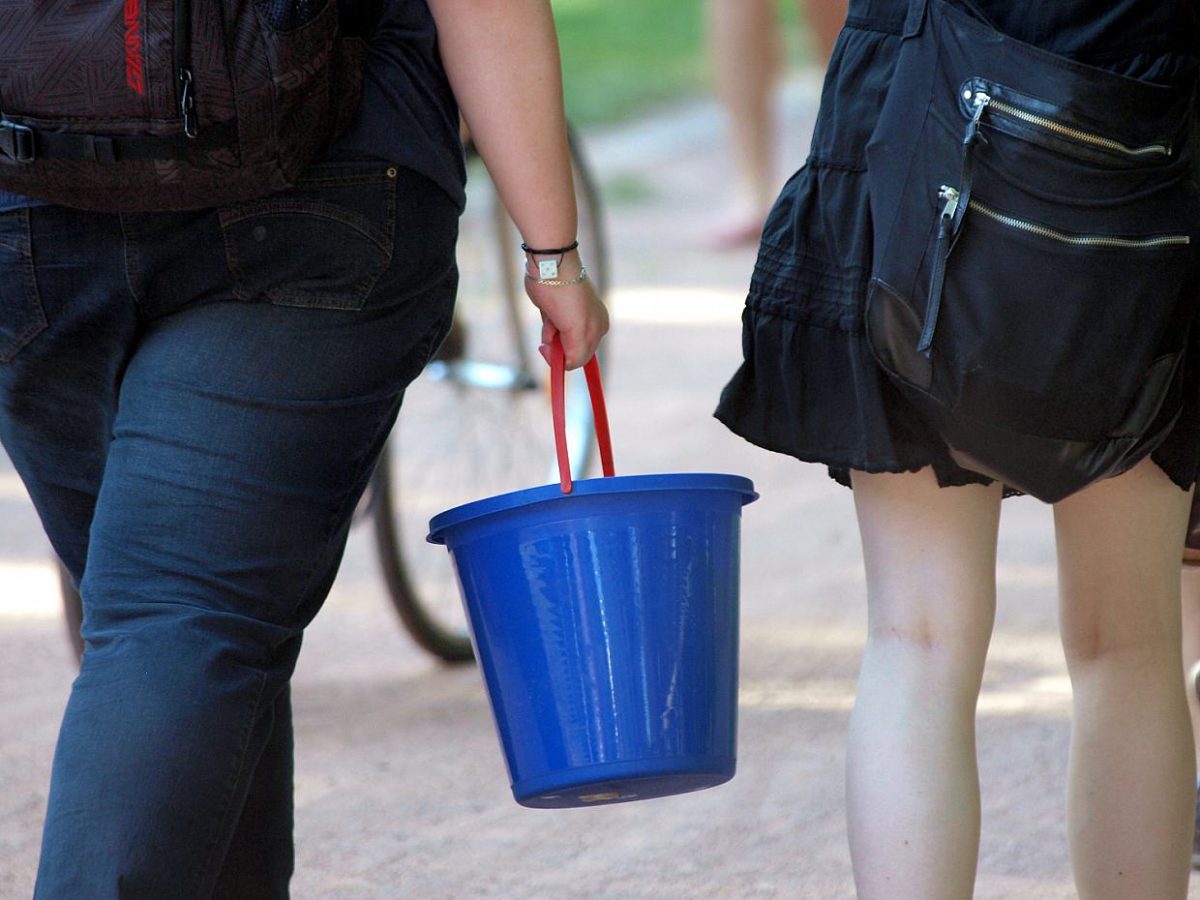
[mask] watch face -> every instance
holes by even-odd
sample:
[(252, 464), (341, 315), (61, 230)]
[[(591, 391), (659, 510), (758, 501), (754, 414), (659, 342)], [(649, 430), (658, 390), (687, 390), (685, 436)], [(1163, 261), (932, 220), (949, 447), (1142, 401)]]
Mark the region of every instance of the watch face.
[(558, 264), (557, 260), (543, 260), (538, 262), (539, 278), (543, 280), (558, 278)]

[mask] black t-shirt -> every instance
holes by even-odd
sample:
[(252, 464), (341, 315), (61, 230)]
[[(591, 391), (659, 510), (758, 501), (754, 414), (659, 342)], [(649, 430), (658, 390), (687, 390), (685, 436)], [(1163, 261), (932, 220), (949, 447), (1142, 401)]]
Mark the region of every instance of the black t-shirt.
[(337, 141), (331, 154), (340, 157), (350, 156), (381, 159), (418, 172), (434, 181), (463, 206), (465, 172), (459, 134), (458, 110), (439, 57), (435, 24), (425, 0), (384, 0), (382, 15), (370, 41), (370, 51), (359, 111), (348, 133)]

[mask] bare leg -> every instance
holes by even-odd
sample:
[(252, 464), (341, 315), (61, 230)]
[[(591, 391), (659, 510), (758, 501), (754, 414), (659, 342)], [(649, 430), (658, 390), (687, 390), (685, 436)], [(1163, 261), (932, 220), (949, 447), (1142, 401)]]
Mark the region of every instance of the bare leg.
[[(1200, 567), (1184, 567), (1182, 574), (1182, 645), (1185, 682), (1185, 694), (1187, 698), (1194, 736), (1200, 735), (1200, 702), (1194, 684), (1193, 668), (1200, 663)], [(1197, 745), (1197, 767), (1200, 771), (1200, 741), (1196, 741)]]
[(773, 170), (774, 123), (771, 105), (773, 89), (779, 65), (778, 27), (772, 0), (709, 0), (709, 35), (716, 94), (729, 120), (729, 132), (737, 179), (737, 206), (716, 241), (728, 245), (756, 240), (777, 188)]
[[(1197, 694), (1196, 681), (1200, 665), (1200, 568), (1192, 565), (1182, 569), (1182, 641), (1185, 687), (1194, 744), (1196, 748), (1196, 766), (1200, 771), (1200, 699)], [(1192, 853), (1192, 868), (1200, 867), (1200, 856), (1197, 852), (1197, 836), (1193, 838)], [(1200, 783), (1198, 783), (1195, 800), (1197, 817), (1194, 821), (1200, 825)], [(1185, 551), (1185, 555), (1192, 559), (1197, 559), (1197, 551)]]
[(870, 628), (850, 728), (847, 767), (847, 799), (850, 846), (858, 897), (894, 900), (933, 900), (971, 897), (978, 855), (980, 811), (974, 716), (995, 611), (995, 554), (1001, 492), (998, 486), (938, 488), (930, 469), (911, 474), (852, 475), (867, 576)]
[(1075, 700), (1068, 787), (1068, 826), (1072, 863), (1079, 895), (1084, 898), (1184, 898), (1187, 893), (1195, 794), (1195, 764), (1187, 708), (1179, 675), (1182, 667), (1179, 598), (1179, 559), (1190, 498), (1148, 460), (1122, 476), (1102, 481), (1055, 505), (1060, 580), (1061, 628)]
[[(773, 90), (779, 70), (781, 52), (773, 0), (709, 0), (710, 49), (717, 96), (728, 117), (730, 139), (737, 182), (736, 205), (715, 237), (716, 245), (730, 247), (756, 241), (779, 186), (775, 170), (776, 125), (772, 103)], [(823, 64), (828, 59), (846, 15), (846, 0), (806, 0), (804, 7), (812, 35), (815, 57)]]
[(812, 34), (814, 50), (818, 55), (818, 60), (826, 60), (830, 57), (837, 37), (845, 21), (847, 12), (847, 0), (805, 0), (803, 5)]

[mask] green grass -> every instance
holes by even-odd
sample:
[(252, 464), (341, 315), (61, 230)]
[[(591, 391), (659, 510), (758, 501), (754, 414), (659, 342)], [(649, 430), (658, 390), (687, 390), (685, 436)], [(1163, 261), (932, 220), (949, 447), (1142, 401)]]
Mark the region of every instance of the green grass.
[[(705, 38), (705, 0), (552, 0), (562, 53), (567, 107), (572, 120), (583, 125), (614, 122), (660, 105), (704, 94), (710, 87)], [(796, 1), (781, 2), (789, 59), (795, 59), (805, 38), (796, 25)]]
[(655, 188), (643, 177), (627, 172), (614, 174), (601, 185), (601, 189), (605, 204), (611, 206), (628, 206), (641, 204), (653, 199), (656, 194)]

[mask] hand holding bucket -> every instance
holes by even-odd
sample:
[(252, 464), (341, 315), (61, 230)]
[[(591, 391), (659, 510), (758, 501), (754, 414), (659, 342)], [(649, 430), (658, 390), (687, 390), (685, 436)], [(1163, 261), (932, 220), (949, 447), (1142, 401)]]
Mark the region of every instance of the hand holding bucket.
[(733, 777), (736, 763), (739, 556), (741, 507), (757, 498), (748, 478), (706, 473), (615, 477), (598, 366), (593, 359), (585, 366), (605, 477), (571, 482), (566, 456), (561, 346), (552, 355), (552, 398), (561, 482), (480, 500), (444, 512), (431, 520), (429, 541), (446, 545), (454, 561), (472, 633), (517, 803), (544, 808), (586, 806), (671, 795), (718, 785)]

